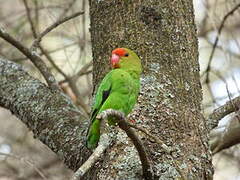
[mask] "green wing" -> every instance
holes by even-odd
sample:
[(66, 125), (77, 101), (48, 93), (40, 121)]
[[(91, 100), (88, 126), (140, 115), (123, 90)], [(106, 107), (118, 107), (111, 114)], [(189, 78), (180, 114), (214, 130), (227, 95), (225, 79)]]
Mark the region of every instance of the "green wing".
[(106, 100), (109, 96), (111, 91), (112, 83), (112, 79), (111, 81), (112, 75), (112, 71), (110, 71), (104, 78), (100, 84), (96, 93), (94, 102), (91, 115), (89, 129), (88, 127), (87, 138), (87, 146), (90, 150), (91, 149), (95, 148), (99, 140), (100, 136), (100, 121), (95, 119), (100, 110), (102, 106)]
[[(113, 109), (121, 111), (126, 115), (130, 113), (136, 101), (139, 90), (139, 80), (137, 81), (134, 80), (129, 73), (120, 69), (116, 69), (109, 72), (102, 81), (98, 89), (96, 94), (94, 103), (91, 116), (91, 123), (88, 132), (87, 143), (87, 147), (91, 149), (95, 148), (97, 146), (100, 136), (100, 120), (96, 119), (96, 116), (101, 112), (107, 109)], [(110, 118), (109, 117), (108, 122), (110, 125), (114, 124), (114, 119)]]
[(112, 85), (111, 76), (112, 78), (112, 71), (110, 71), (104, 78), (100, 84), (95, 97), (94, 104), (92, 110), (91, 117), (91, 121), (93, 121), (96, 117), (99, 111), (106, 100), (109, 96), (111, 91)]

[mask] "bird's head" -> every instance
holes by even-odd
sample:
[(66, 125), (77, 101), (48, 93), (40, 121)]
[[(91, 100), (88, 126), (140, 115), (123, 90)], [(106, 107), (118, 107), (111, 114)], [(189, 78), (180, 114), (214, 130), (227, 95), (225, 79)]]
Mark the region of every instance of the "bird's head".
[(119, 68), (124, 69), (139, 69), (140, 72), (141, 70), (141, 62), (139, 58), (136, 53), (129, 49), (125, 48), (117, 48), (112, 51), (111, 61), (111, 65), (113, 69)]

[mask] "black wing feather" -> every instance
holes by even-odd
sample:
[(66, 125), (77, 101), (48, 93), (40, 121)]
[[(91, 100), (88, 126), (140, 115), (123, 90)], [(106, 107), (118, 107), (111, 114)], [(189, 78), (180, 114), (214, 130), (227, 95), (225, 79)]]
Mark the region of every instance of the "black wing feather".
[[(107, 90), (104, 90), (102, 93), (102, 99), (100, 107), (101, 107), (106, 100), (109, 96), (112, 88), (112, 86), (109, 86), (111, 87)], [(98, 111), (100, 110), (100, 108), (98, 109), (94, 109), (91, 116), (91, 120), (94, 120), (97, 115)]]

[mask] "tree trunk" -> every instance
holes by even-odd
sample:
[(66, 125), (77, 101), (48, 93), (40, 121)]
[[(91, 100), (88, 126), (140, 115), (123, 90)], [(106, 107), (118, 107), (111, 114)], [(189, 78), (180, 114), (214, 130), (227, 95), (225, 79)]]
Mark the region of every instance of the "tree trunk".
[[(152, 142), (145, 136), (141, 134), (142, 139), (152, 162), (153, 169), (156, 179), (175, 179), (179, 177), (187, 179), (212, 179), (213, 173), (207, 135), (208, 133), (205, 121), (201, 114), (201, 108), (202, 94), (199, 75), (198, 52), (198, 47), (196, 33), (196, 27), (194, 23), (193, 5), (191, 0), (173, 1), (155, 0), (151, 1), (145, 0), (123, 0), (119, 1), (111, 0), (90, 0), (91, 30), (92, 44), (93, 44), (94, 72), (93, 77), (95, 86), (102, 79), (104, 75), (109, 69), (109, 57), (111, 50), (117, 47), (126, 47), (132, 49), (140, 56), (144, 68), (144, 72), (141, 79), (142, 86), (138, 104), (135, 109), (130, 118), (134, 119), (137, 125), (142, 126), (174, 149), (174, 152), (170, 155), (164, 152), (158, 144)], [(94, 179), (141, 179), (141, 165), (136, 150), (122, 131), (118, 136), (116, 144), (107, 152), (102, 162), (96, 165)]]

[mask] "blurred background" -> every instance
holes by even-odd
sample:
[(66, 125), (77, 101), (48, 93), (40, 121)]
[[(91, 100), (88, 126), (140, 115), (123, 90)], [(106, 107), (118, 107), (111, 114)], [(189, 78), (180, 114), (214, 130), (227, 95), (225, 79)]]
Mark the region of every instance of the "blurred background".
[[(43, 38), (40, 44), (40, 48), (38, 52), (43, 58), (59, 82), (60, 86), (73, 100), (84, 113), (89, 113), (92, 95), (92, 67), (91, 44), (89, 29), (90, 25), (88, 0), (71, 0), (67, 1), (59, 0), (51, 0), (47, 1), (39, 0), (9, 0), (11, 1), (0, 0), (0, 27), (2, 27), (22, 43), (28, 47), (32, 45), (35, 36), (44, 31), (46, 27), (63, 18), (80, 11), (84, 11), (84, 14), (68, 21), (56, 28), (45, 36)], [(201, 68), (201, 81), (203, 89), (203, 98), (202, 108), (203, 112), (206, 117), (216, 108), (222, 105), (228, 100), (240, 95), (240, 4), (240, 0), (194, 0), (195, 16), (198, 30), (199, 48), (199, 60)], [(50, 179), (55, 180), (68, 179), (72, 173), (57, 157), (54, 153), (39, 141), (33, 138), (33, 134), (29, 131), (25, 125), (14, 116), (6, 109), (0, 108), (0, 180)], [(215, 171), (214, 180), (240, 180), (240, 156), (239, 146), (237, 145), (230, 148), (214, 154), (213, 160)], [(44, 82), (42, 77), (39, 72), (17, 49), (0, 39), (0, 56), (24, 65), (25, 68), (30, 74)], [(221, 142), (221, 138), (231, 123), (231, 114), (220, 122), (219, 127), (212, 132), (210, 138)]]

